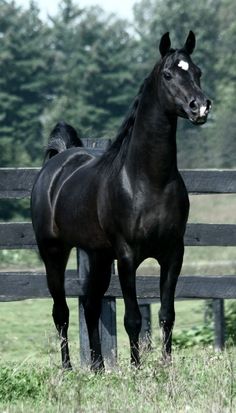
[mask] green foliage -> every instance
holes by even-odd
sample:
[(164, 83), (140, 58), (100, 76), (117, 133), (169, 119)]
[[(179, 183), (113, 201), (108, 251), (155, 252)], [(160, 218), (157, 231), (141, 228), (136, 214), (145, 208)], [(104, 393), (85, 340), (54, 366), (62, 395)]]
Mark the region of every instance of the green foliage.
[(52, 119), (56, 121), (61, 118), (65, 118), (72, 123), (76, 125), (87, 135), (98, 137), (105, 135), (114, 134), (128, 106), (128, 102), (132, 99), (137, 87), (129, 70), (133, 63), (133, 46), (134, 42), (127, 30), (127, 23), (121, 20), (105, 16), (100, 8), (93, 8), (81, 11), (77, 6), (70, 1), (63, 1), (61, 7), (60, 12), (53, 20), (54, 27), (53, 36), (57, 58), (57, 70), (61, 82), (55, 92), (54, 98), (47, 117), (46, 128), (49, 122), (51, 128)]
[(226, 304), (225, 321), (226, 335), (229, 345), (236, 345), (236, 302), (234, 301), (232, 301)]
[(43, 397), (43, 386), (47, 380), (49, 376), (50, 370), (45, 368), (45, 370), (39, 369), (35, 366), (30, 366), (30, 368), (26, 369), (19, 366), (14, 366), (14, 368), (8, 365), (6, 366), (1, 366), (0, 381), (0, 402), (12, 402), (12, 401), (29, 399), (34, 400)]
[(48, 93), (48, 84), (47, 77), (49, 60), (47, 42), (48, 40), (47, 31), (38, 16), (39, 11), (33, 2), (31, 3), (28, 10), (23, 11), (13, 2), (8, 2), (1, 0), (0, 5), (0, 109), (1, 116), (0, 121), (0, 158), (1, 166), (12, 165), (29, 165), (36, 160), (42, 150), (42, 127), (40, 117), (46, 101), (46, 93)]
[(30, 200), (27, 198), (24, 198), (20, 199), (1, 199), (0, 202), (0, 220), (3, 221), (16, 220), (14, 221), (30, 220), (31, 217), (30, 212)]
[(173, 337), (173, 344), (177, 346), (179, 348), (186, 348), (195, 346), (199, 346), (212, 345), (214, 340), (213, 326), (212, 325), (202, 325), (183, 330), (179, 332), (174, 332)]
[[(212, 300), (207, 300), (206, 304), (205, 323), (192, 327), (188, 329), (184, 329), (180, 331), (174, 331), (173, 336), (173, 344), (180, 348), (185, 348), (197, 346), (202, 346), (213, 345), (214, 341), (213, 311), (212, 305)], [(225, 330), (226, 342), (227, 346), (236, 346), (236, 305), (235, 301), (226, 302), (225, 309)]]

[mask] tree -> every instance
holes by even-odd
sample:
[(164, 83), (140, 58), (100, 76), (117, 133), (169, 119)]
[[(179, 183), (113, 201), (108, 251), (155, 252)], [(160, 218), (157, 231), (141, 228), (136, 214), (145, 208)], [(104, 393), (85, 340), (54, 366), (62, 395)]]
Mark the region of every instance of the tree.
[(24, 11), (13, 2), (9, 3), (3, 0), (0, 0), (0, 102), (0, 158), (1, 166), (9, 165), (28, 165), (36, 162), (42, 150), (42, 136), (41, 117), (50, 90), (47, 77), (50, 58), (48, 51), (49, 49), (47, 42), (47, 31), (38, 16), (39, 11), (35, 4), (31, 3), (28, 10)]
[(235, 20), (236, 10), (236, 3), (230, 0), (224, 0), (221, 4), (219, 11), (219, 37), (217, 46), (218, 50), (218, 57), (216, 69), (217, 73), (216, 99), (215, 104), (215, 119), (214, 126), (212, 130), (212, 141), (217, 152), (217, 165), (221, 167), (236, 167), (236, 162), (235, 156), (236, 150), (235, 132), (236, 128), (235, 111), (236, 107), (235, 101), (236, 87), (236, 74), (235, 70), (236, 64), (236, 24)]
[(62, 118), (80, 128), (86, 136), (90, 135), (97, 137), (104, 135), (114, 134), (136, 91), (135, 81), (133, 76), (132, 67), (135, 63), (132, 55), (134, 42), (128, 31), (126, 22), (111, 16), (106, 16), (102, 9), (95, 7), (88, 9), (81, 10), (70, 0), (64, 0), (57, 15), (53, 20), (53, 33), (55, 48), (57, 55), (55, 70), (61, 81), (55, 92), (54, 99), (47, 117), (46, 127)]

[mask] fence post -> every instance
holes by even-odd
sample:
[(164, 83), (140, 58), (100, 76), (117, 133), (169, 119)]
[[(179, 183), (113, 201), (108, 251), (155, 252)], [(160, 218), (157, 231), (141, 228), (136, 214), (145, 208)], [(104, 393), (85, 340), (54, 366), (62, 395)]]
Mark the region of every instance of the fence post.
[(102, 303), (102, 307), (100, 323), (99, 328), (101, 340), (102, 350), (102, 354), (106, 362), (107, 366), (112, 367), (116, 364), (117, 358), (117, 340), (116, 317), (116, 299), (112, 297), (108, 297), (103, 299)]
[[(116, 363), (117, 355), (117, 343), (116, 320), (116, 302), (115, 298), (111, 297), (105, 297), (102, 302), (102, 308), (99, 326), (100, 337), (101, 339), (102, 353), (107, 365), (111, 367)], [(80, 358), (81, 366), (84, 367), (88, 366), (90, 363), (90, 357), (89, 342), (87, 328), (84, 315), (84, 311), (81, 298), (79, 296), (79, 326), (80, 348)], [(89, 269), (89, 264), (88, 257), (85, 251), (78, 249), (77, 250), (78, 276), (80, 280), (82, 279), (86, 279)]]
[[(91, 359), (90, 355), (89, 342), (87, 327), (84, 314), (84, 310), (81, 297), (79, 297), (79, 333), (80, 355), (80, 362), (82, 367), (86, 367), (90, 365)], [(88, 274), (89, 268), (89, 263), (87, 255), (83, 250), (77, 249), (77, 260), (78, 278), (81, 280), (86, 277), (86, 274)]]
[(215, 337), (214, 344), (216, 351), (220, 351), (224, 349), (225, 341), (225, 329), (224, 308), (224, 300), (222, 299), (213, 299), (213, 304), (214, 324), (214, 331)]
[(145, 349), (150, 350), (151, 350), (151, 305), (148, 303), (144, 303), (144, 300), (140, 300), (139, 303), (139, 307), (142, 317), (142, 325), (140, 333), (140, 337), (141, 345), (143, 345)]

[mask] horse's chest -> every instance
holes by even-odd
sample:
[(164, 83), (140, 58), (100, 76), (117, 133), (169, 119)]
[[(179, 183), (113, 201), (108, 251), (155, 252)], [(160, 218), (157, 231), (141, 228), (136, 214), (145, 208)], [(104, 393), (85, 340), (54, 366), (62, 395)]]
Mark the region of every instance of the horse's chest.
[(171, 236), (182, 236), (184, 231), (188, 213), (188, 205), (187, 200), (184, 200), (182, 196), (177, 195), (173, 197), (167, 196), (164, 194), (148, 199), (149, 198), (144, 199), (142, 205), (136, 205), (134, 202), (133, 209), (133, 218), (131, 227), (130, 228), (133, 233), (132, 235), (135, 240), (142, 242), (156, 242), (160, 241), (164, 238), (167, 238)]

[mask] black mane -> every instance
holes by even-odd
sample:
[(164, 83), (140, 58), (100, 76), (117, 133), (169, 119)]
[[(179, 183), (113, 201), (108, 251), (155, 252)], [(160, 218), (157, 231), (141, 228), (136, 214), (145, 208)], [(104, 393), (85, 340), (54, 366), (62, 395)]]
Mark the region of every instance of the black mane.
[(140, 100), (145, 86), (150, 75), (149, 75), (142, 83), (136, 96), (128, 111), (126, 116), (121, 125), (119, 129), (115, 139), (111, 145), (101, 157), (98, 164), (105, 168), (110, 168), (111, 166), (116, 173), (122, 167), (123, 163), (127, 150), (133, 130), (134, 125)]
[[(150, 74), (146, 77), (141, 85), (137, 94), (127, 113), (127, 114), (122, 123), (114, 140), (111, 145), (101, 157), (98, 164), (106, 169), (111, 167), (115, 173), (118, 173), (123, 164), (127, 151), (128, 147), (132, 134), (140, 101), (145, 88), (148, 82), (152, 77), (154, 73), (158, 74), (160, 67), (160, 61), (154, 67)], [(175, 50), (171, 49), (171, 53)]]

